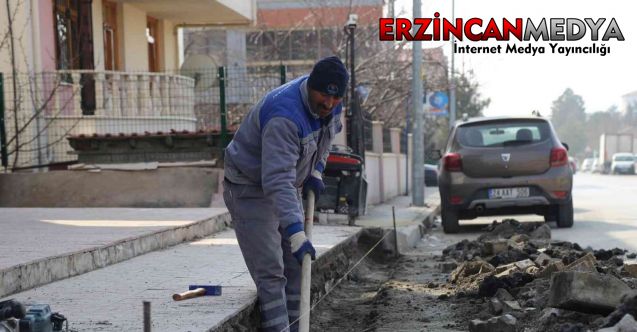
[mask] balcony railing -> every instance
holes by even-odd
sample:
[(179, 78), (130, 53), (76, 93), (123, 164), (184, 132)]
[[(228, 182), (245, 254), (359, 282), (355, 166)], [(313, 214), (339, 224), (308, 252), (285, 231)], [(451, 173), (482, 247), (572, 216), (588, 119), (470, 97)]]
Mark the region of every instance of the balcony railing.
[[(59, 70), (59, 71), (34, 74), (22, 74), (16, 77), (16, 98), (13, 98), (12, 84), (5, 84), (7, 100), (6, 122), (11, 124), (7, 129), (10, 152), (18, 150), (18, 159), (16, 167), (74, 161), (77, 157), (68, 153), (72, 150), (65, 138), (71, 135), (127, 134), (175, 130), (180, 131), (186, 130), (194, 132), (197, 128), (197, 118), (195, 114), (195, 80), (186, 76), (164, 73), (100, 71), (88, 70)], [(5, 76), (7, 82), (15, 78)]]
[[(163, 73), (78, 70), (60, 70), (55, 73), (54, 83), (60, 82), (55, 88), (59, 90), (54, 95), (54, 108), (63, 110), (64, 114), (78, 116), (92, 113), (99, 116), (116, 117), (135, 117), (139, 116), (162, 117), (194, 117), (194, 79), (185, 76)], [(94, 111), (88, 110), (84, 99), (94, 97)], [(94, 85), (94, 96), (89, 95), (93, 92), (82, 91), (92, 84)]]

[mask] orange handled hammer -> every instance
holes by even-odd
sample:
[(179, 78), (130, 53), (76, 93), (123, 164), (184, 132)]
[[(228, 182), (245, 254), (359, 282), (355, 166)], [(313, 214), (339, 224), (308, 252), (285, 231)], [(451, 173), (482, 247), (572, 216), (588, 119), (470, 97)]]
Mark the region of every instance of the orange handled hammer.
[(180, 301), (192, 298), (203, 296), (219, 296), (222, 294), (222, 290), (221, 285), (189, 285), (189, 291), (177, 294), (173, 294), (172, 297), (174, 301)]

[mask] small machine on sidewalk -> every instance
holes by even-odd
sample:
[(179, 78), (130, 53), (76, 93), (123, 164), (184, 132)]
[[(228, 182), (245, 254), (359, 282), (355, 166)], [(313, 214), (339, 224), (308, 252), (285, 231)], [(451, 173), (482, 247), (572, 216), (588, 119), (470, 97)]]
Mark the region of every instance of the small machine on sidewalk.
[(52, 313), (49, 304), (34, 304), (26, 306), (14, 299), (10, 299), (5, 301), (0, 302), (0, 332), (54, 332), (63, 331), (65, 321), (66, 323), (66, 331), (68, 332), (68, 321), (64, 316), (58, 313)]
[(323, 176), (323, 180), (325, 184), (325, 193), (322, 194), (316, 204), (316, 211), (333, 211), (334, 213), (347, 215), (349, 224), (354, 225), (356, 216), (365, 215), (366, 207), (367, 181), (365, 176), (363, 159), (359, 156), (353, 153), (350, 147), (339, 145), (333, 145), (331, 149)]

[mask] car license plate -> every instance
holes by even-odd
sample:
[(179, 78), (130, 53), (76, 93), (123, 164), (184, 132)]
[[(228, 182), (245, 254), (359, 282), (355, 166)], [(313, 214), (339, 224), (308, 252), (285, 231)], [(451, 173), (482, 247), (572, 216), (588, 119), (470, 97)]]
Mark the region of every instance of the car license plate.
[(516, 187), (514, 188), (499, 188), (489, 189), (488, 194), (490, 199), (507, 199), (514, 198), (529, 197), (529, 187)]

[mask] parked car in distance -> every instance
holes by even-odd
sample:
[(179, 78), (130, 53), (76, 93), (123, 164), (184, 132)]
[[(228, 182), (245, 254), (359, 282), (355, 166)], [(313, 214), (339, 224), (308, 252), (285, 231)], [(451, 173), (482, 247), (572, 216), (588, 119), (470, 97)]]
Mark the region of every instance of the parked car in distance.
[(592, 167), (594, 160), (594, 158), (585, 158), (581, 165), (580, 170), (583, 172), (590, 172), (592, 171)]
[(616, 153), (612, 156), (611, 167), (610, 173), (614, 174), (635, 174), (635, 159), (633, 153)]
[(496, 118), (478, 118), (456, 123), (449, 136), (442, 160), (438, 181), (441, 200), (441, 213), (443, 230), (447, 233), (459, 232), (459, 219), (473, 219), (479, 216), (522, 214), (536, 214), (544, 216), (545, 221), (556, 221), (559, 228), (573, 226), (572, 171), (568, 161), (567, 145), (560, 142), (549, 120), (539, 117), (498, 117)]
[(573, 174), (576, 174), (578, 167), (578, 160), (573, 157), (569, 156), (568, 158), (569, 164), (572, 170)]
[(424, 165), (425, 173), (425, 185), (428, 186), (437, 186), (438, 184), (438, 165), (426, 164)]
[(603, 173), (604, 169), (604, 166), (602, 162), (599, 158), (595, 158), (591, 167), (591, 173)]

